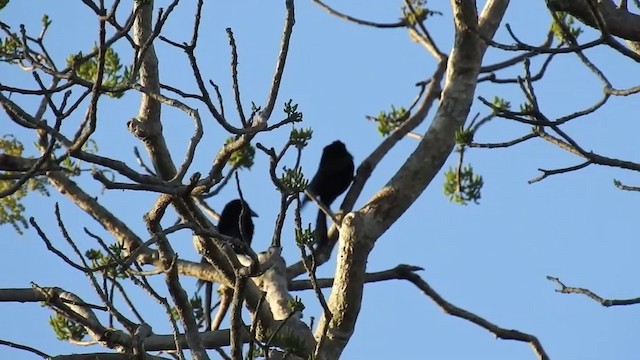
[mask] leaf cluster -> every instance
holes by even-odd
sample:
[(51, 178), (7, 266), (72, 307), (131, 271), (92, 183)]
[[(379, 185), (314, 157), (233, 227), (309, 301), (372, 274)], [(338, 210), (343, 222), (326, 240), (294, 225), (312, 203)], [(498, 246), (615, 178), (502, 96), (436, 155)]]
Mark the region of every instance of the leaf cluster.
[[(121, 88), (128, 82), (131, 76), (131, 67), (124, 66), (121, 64), (119, 55), (111, 48), (106, 48), (104, 56), (104, 72), (102, 82), (102, 86), (115, 90), (107, 94), (113, 98), (119, 98), (123, 96), (123, 91), (115, 91), (116, 89)], [(82, 52), (78, 52), (77, 54), (71, 55), (66, 60), (68, 66), (75, 69), (78, 76), (84, 80), (94, 82), (97, 80), (99, 65), (99, 60), (97, 55), (85, 60), (81, 62), (84, 56)], [(92, 51), (97, 53), (98, 48), (95, 44)]]
[[(46, 178), (40, 177), (36, 177), (28, 179), (25, 184), (12, 194), (0, 198), (0, 225), (5, 224), (11, 224), (18, 234), (23, 234), (23, 229), (28, 229), (28, 223), (24, 215), (25, 208), (22, 202), (29, 192), (35, 191), (46, 196), (50, 195), (46, 187), (47, 183)], [(0, 140), (0, 151), (5, 154), (15, 156), (22, 156), (24, 151), (24, 145), (12, 135), (4, 135)], [(0, 193), (13, 187), (18, 180), (8, 179), (0, 179)], [(15, 172), (7, 171), (3, 175), (12, 175), (16, 174)]]
[(403, 107), (396, 109), (395, 106), (391, 105), (391, 111), (387, 112), (381, 111), (375, 119), (378, 125), (378, 132), (383, 136), (387, 136), (409, 118), (410, 112)]
[(483, 184), (483, 177), (473, 172), (472, 165), (468, 164), (466, 166), (460, 169), (449, 168), (445, 175), (444, 194), (449, 197), (449, 200), (462, 205), (466, 205), (470, 200), (477, 204), (478, 204), (481, 197), (481, 191)]

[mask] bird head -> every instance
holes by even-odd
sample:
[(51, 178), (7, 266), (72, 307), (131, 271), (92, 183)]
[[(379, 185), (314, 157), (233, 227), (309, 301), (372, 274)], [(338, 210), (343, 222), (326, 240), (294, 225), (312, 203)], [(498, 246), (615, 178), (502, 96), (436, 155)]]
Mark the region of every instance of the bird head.
[(229, 214), (226, 217), (235, 217), (230, 215), (236, 214), (235, 218), (239, 217), (242, 212), (244, 206), (245, 211), (248, 211), (250, 217), (259, 217), (249, 206), (247, 202), (239, 199), (235, 199), (226, 204), (220, 216), (225, 217), (225, 214)]
[(336, 158), (352, 158), (351, 154), (348, 151), (344, 143), (338, 140), (337, 140), (326, 146), (323, 150), (323, 157), (335, 159)]

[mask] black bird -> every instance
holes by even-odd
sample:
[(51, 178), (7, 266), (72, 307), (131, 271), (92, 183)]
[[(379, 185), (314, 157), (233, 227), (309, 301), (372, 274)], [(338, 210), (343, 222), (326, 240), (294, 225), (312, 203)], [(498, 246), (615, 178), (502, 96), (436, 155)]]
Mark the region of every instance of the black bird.
[[(217, 228), (220, 233), (243, 241), (243, 246), (232, 245), (232, 247), (237, 254), (243, 255), (247, 253), (247, 249), (251, 244), (254, 232), (254, 226), (252, 218), (258, 216), (249, 206), (245, 200), (235, 199), (226, 204), (219, 218)], [(211, 313), (212, 283), (199, 280), (197, 284), (199, 289), (204, 283), (205, 289), (204, 317), (207, 330), (216, 330), (211, 328)], [(201, 263), (207, 263), (203, 256)]]
[[(337, 197), (347, 190), (353, 180), (354, 174), (354, 164), (352, 155), (347, 150), (345, 144), (340, 141), (335, 141), (325, 147), (322, 154), (317, 172), (306, 189), (328, 207), (335, 201)], [(326, 214), (319, 208), (316, 220), (316, 232), (319, 237), (317, 241), (317, 248), (328, 242)], [(301, 205), (304, 206), (310, 199), (306, 194)]]
[[(354, 177), (354, 164), (352, 155), (347, 150), (345, 144), (340, 141), (336, 141), (326, 146), (323, 150), (318, 170), (306, 189), (316, 196), (324, 204), (328, 207), (335, 201), (335, 199), (348, 189)], [(306, 195), (302, 202), (302, 207), (311, 199)]]
[[(257, 215), (249, 206), (245, 200), (244, 205), (241, 199), (235, 199), (226, 204), (219, 218), (219, 221), (217, 226), (218, 230), (221, 234), (242, 240), (248, 248), (251, 244), (254, 232), (254, 225), (251, 217), (257, 217)], [(234, 251), (238, 254), (246, 254), (247, 249), (234, 246)]]

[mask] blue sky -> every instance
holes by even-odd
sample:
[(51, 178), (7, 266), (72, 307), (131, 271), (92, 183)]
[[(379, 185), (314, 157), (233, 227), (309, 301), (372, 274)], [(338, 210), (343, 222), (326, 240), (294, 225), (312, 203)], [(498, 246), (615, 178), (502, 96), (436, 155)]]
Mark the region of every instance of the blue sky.
[[(629, 359), (640, 350), (636, 337), (640, 326), (633, 307), (604, 308), (585, 297), (559, 294), (545, 276), (557, 276), (568, 285), (587, 287), (606, 298), (626, 298), (639, 296), (632, 285), (637, 279), (638, 242), (633, 233), (637, 194), (615, 189), (613, 178), (638, 186), (636, 174), (612, 168), (592, 167), (530, 185), (526, 182), (538, 175), (538, 168), (550, 169), (575, 165), (582, 161), (539, 139), (511, 149), (468, 151), (464, 157), (485, 180), (480, 205), (459, 206), (449, 202), (442, 192), (442, 172), (407, 212), (378, 241), (368, 261), (368, 271), (381, 271), (403, 263), (425, 267), (420, 275), (447, 300), (498, 325), (537, 335), (552, 359)], [(411, 41), (405, 31), (364, 28), (330, 16), (307, 1), (296, 2), (296, 23), (282, 87), (272, 121), (282, 119), (282, 104), (292, 98), (304, 115), (304, 125), (314, 128), (313, 139), (303, 155), (303, 168), (309, 177), (315, 172), (322, 147), (338, 138), (345, 142), (359, 164), (381, 140), (374, 126), (364, 118), (394, 106), (408, 106), (417, 92), (415, 83), (430, 76), (436, 65), (427, 52)], [(444, 359), (534, 359), (528, 344), (496, 340), (488, 331), (445, 314), (408, 282), (391, 281), (367, 285), (356, 331), (344, 353), (343, 359), (420, 357)], [(230, 87), (229, 50), (225, 28), (232, 27), (238, 47), (240, 80), (244, 105), (265, 103), (275, 65), (284, 19), (284, 1), (206, 2), (197, 53), (205, 79), (211, 78), (222, 88), (228, 116), (237, 123)], [(0, 254), (0, 287), (59, 286), (82, 296), (87, 301), (98, 301), (84, 275), (72, 271), (48, 251), (32, 228), (19, 237), (9, 225), (0, 227), (3, 250)], [(23, 22), (31, 33), (39, 32), (40, 16), (46, 12), (53, 21), (46, 41), (53, 56), (61, 64), (69, 53), (89, 50), (97, 37), (97, 22), (90, 11), (74, 1), (64, 8), (47, 1), (12, 1), (0, 14), (0, 19), (16, 29)], [(598, 112), (569, 124), (565, 130), (588, 151), (635, 161), (638, 124), (633, 121), (632, 98), (614, 98)], [(550, 117), (559, 117), (590, 106), (603, 93), (595, 77), (570, 54), (557, 57), (536, 89), (543, 111)], [(36, 304), (1, 304), (0, 311), (0, 338), (37, 347), (50, 355), (99, 350), (75, 347), (56, 340), (46, 321), (52, 313)], [(117, 157), (137, 169), (132, 149), (140, 144), (127, 131), (126, 122), (137, 113), (138, 94), (131, 92), (119, 101), (101, 100), (96, 140), (102, 156)], [(83, 226), (111, 241), (105, 231), (64, 197), (31, 195), (26, 199), (27, 216), (34, 216), (59, 248), (69, 250), (56, 227), (53, 213), (54, 201), (58, 201), (70, 233), (84, 250), (96, 246), (82, 231)], [(264, 250), (270, 242), (279, 196), (267, 176), (268, 159), (258, 152), (253, 170), (240, 172), (244, 195), (259, 216), (256, 222), (255, 250)], [(144, 238), (148, 235), (141, 219), (156, 197), (148, 193), (101, 192), (101, 187), (86, 175), (76, 180)], [(542, 2), (513, 1), (495, 40), (511, 44), (504, 26), (508, 22), (521, 40), (541, 44), (551, 20)], [(192, 92), (196, 87), (184, 53), (157, 42), (162, 82)], [(406, 137), (378, 166), (357, 204), (362, 206), (394, 173), (418, 143)], [(617, 88), (635, 86), (631, 62), (606, 49), (592, 49), (586, 54), (601, 68)], [(359, 1), (335, 2), (341, 11), (370, 20), (390, 23), (400, 17), (401, 1)], [(177, 161), (182, 159), (193, 124), (182, 112), (163, 107), (164, 133)], [(210, 116), (204, 116), (205, 136), (191, 171), (206, 172), (225, 135)], [(450, 50), (454, 36), (449, 3), (432, 1), (430, 6), (444, 15), (428, 19), (427, 26), (441, 49)], [(164, 35), (177, 42), (190, 40), (195, 2), (183, 2), (166, 25)], [(505, 141), (529, 132), (527, 127), (496, 118), (475, 136), (478, 142)], [(141, 292), (132, 291), (156, 334), (170, 332), (161, 307)], [(524, 101), (517, 86), (481, 83), (475, 95), (487, 98), (501, 96), (516, 106)], [(2, 64), (0, 71), (3, 85), (35, 87), (31, 76)], [(177, 233), (170, 241), (182, 258), (198, 259), (188, 233)], [(258, 142), (277, 148), (286, 142), (288, 127), (259, 137)], [(298, 255), (289, 223), (283, 241), (287, 262), (294, 263)], [(15, 133), (29, 147), (34, 138), (4, 119), (0, 133)], [(305, 319), (321, 314), (312, 292), (304, 292)], [(237, 194), (231, 186), (208, 203), (219, 209)], [(34, 359), (27, 353), (0, 346), (0, 358)], [(514, 54), (489, 49), (484, 64), (491, 64)], [(63, 131), (73, 132), (84, 112), (80, 111), (63, 125)], [(320, 270), (320, 276), (330, 276), (336, 264), (332, 260)], [(469, 115), (489, 113), (481, 103), (475, 102)], [(126, 65), (131, 57), (124, 43), (118, 48)], [(28, 109), (33, 109), (34, 99), (14, 97)], [(181, 280), (189, 293), (195, 289), (193, 278)], [(310, 206), (304, 213), (306, 223), (316, 218)], [(596, 38), (587, 28), (580, 40)], [(517, 66), (505, 75), (522, 74), (522, 68)], [(443, 171), (458, 161), (452, 154)], [(166, 6), (169, 1), (156, 1), (157, 6)], [(161, 290), (163, 279), (153, 279)], [(418, 132), (425, 132), (428, 118)]]

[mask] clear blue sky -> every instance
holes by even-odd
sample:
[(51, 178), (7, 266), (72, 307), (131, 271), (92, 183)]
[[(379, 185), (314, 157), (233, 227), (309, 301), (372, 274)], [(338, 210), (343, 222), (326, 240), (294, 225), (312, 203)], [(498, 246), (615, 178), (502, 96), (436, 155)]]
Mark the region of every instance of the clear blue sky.
[[(626, 298), (640, 295), (636, 290), (638, 242), (633, 233), (638, 194), (619, 191), (613, 185), (613, 177), (635, 186), (640, 182), (634, 174), (611, 168), (592, 167), (530, 185), (526, 182), (538, 175), (537, 169), (571, 166), (582, 161), (545, 142), (536, 141), (505, 150), (472, 150), (464, 156), (485, 179), (480, 205), (459, 206), (449, 202), (442, 192), (442, 172), (405, 215), (380, 238), (369, 260), (368, 271), (381, 271), (403, 263), (425, 267), (421, 276), (449, 301), (501, 326), (537, 335), (552, 359), (629, 359), (640, 352), (638, 316), (634, 307), (604, 308), (585, 297), (559, 294), (545, 276), (557, 276), (570, 285), (587, 287), (607, 298)], [(382, 140), (365, 117), (394, 106), (407, 106), (416, 94), (415, 83), (430, 76), (435, 65), (431, 57), (402, 30), (384, 30), (361, 27), (330, 16), (307, 1), (296, 2), (296, 24), (274, 121), (282, 117), (281, 105), (292, 97), (315, 134), (302, 160), (308, 176), (314, 172), (323, 145), (342, 138), (359, 164)], [(408, 282), (394, 281), (367, 285), (356, 331), (342, 358), (534, 359), (528, 344), (496, 340), (488, 331), (445, 314)], [(205, 3), (198, 55), (205, 79), (213, 79), (224, 90), (227, 114), (234, 114), (229, 82), (229, 49), (224, 28), (232, 27), (238, 46), (241, 89), (245, 105), (265, 103), (283, 27), (284, 2), (253, 1)], [(48, 251), (32, 228), (19, 237), (10, 226), (0, 227), (0, 287), (29, 287), (31, 281), (43, 286), (59, 286), (98, 303), (84, 275), (72, 271)], [(53, 21), (46, 42), (60, 64), (70, 53), (89, 50), (97, 36), (97, 22), (90, 11), (77, 2), (13, 1), (0, 14), (0, 19), (16, 28), (23, 22), (30, 33), (38, 33), (41, 14), (47, 13)], [(600, 111), (565, 128), (587, 150), (635, 161), (638, 125), (631, 117), (633, 98), (614, 99)], [(552, 63), (544, 80), (536, 88), (543, 110), (551, 117), (565, 115), (589, 106), (602, 95), (599, 83), (572, 55), (564, 55)], [(33, 303), (0, 305), (0, 338), (37, 347), (50, 355), (100, 350), (96, 348), (78, 348), (56, 340), (46, 321), (52, 312)], [(137, 113), (138, 95), (132, 92), (119, 101), (101, 100), (97, 140), (101, 155), (120, 158), (136, 169), (132, 148), (141, 145), (127, 131), (126, 122)], [(97, 245), (82, 232), (83, 226), (111, 241), (105, 231), (64, 197), (54, 194), (50, 199), (31, 194), (26, 201), (27, 216), (34, 216), (59, 248), (69, 250), (56, 227), (53, 213), (54, 201), (58, 201), (70, 232), (84, 250)], [(267, 177), (267, 159), (258, 152), (253, 170), (240, 173), (245, 196), (257, 213), (255, 250), (264, 250), (271, 240), (279, 196)], [(148, 237), (141, 218), (155, 199), (152, 194), (102, 190), (87, 174), (77, 180), (143, 238)], [(504, 25), (508, 22), (522, 40), (540, 44), (551, 21), (542, 1), (513, 1), (496, 39), (510, 44)], [(190, 92), (196, 89), (184, 53), (157, 42), (162, 82)], [(418, 143), (407, 137), (378, 166), (357, 204), (363, 205), (392, 175)], [(604, 48), (586, 52), (619, 89), (634, 85), (632, 63)], [(347, 13), (374, 21), (391, 22), (399, 18), (401, 1), (362, 1), (333, 2)], [(192, 121), (180, 112), (163, 107), (164, 132), (177, 161), (181, 160), (192, 132)], [(204, 117), (205, 137), (191, 171), (205, 172), (226, 134), (208, 117)], [(164, 35), (178, 42), (190, 40), (195, 2), (183, 2), (167, 24)], [(426, 22), (440, 48), (450, 50), (453, 31), (449, 3), (433, 1), (429, 5), (445, 14)], [(475, 136), (479, 142), (504, 141), (529, 132), (527, 127), (496, 119)], [(162, 308), (141, 292), (133, 291), (135, 300), (145, 305), (145, 315), (157, 334), (170, 332)], [(479, 85), (476, 96), (501, 96), (516, 106), (524, 101), (517, 86)], [(2, 64), (0, 71), (2, 83), (36, 87), (29, 75)], [(179, 233), (170, 240), (181, 257), (198, 260), (188, 233)], [(16, 133), (31, 150), (32, 135), (16, 128), (5, 118), (0, 124), (0, 133)], [(257, 138), (265, 145), (277, 147), (286, 142), (287, 128)], [(297, 254), (290, 225), (283, 240), (287, 261), (295, 263)], [(311, 292), (301, 294), (306, 305), (305, 320), (321, 313)], [(33, 359), (34, 355), (0, 346), (0, 358)], [(231, 186), (209, 203), (218, 209), (237, 194)], [(513, 55), (490, 49), (484, 61), (488, 64)], [(63, 126), (63, 131), (73, 132), (84, 111), (80, 111)], [(332, 260), (319, 273), (328, 277), (335, 267)], [(131, 61), (124, 44), (118, 48), (126, 65)], [(17, 101), (33, 111), (33, 100), (16, 97)], [(489, 112), (479, 103), (475, 103), (470, 114)], [(185, 277), (182, 284), (191, 292), (196, 281)], [(315, 210), (305, 211), (305, 221), (313, 221)], [(157, 278), (154, 283), (162, 290), (163, 279)], [(453, 154), (444, 169), (456, 163)], [(590, 30), (580, 39), (595, 38)], [(523, 73), (519, 66), (508, 74)], [(157, 6), (166, 6), (167, 1), (157, 1)]]

